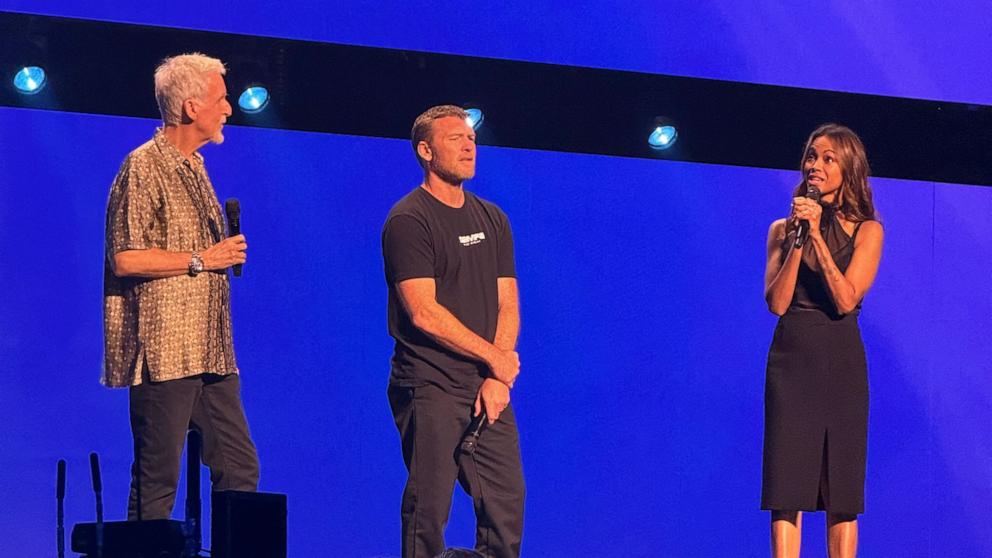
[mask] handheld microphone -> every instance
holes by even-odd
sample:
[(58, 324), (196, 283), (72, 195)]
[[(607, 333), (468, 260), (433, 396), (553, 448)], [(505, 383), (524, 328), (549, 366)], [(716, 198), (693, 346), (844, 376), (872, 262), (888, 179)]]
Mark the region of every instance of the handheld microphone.
[(468, 455), (472, 455), (476, 449), (482, 432), (488, 423), (486, 410), (483, 408), (479, 415), (473, 418), (462, 440), (460, 447), (461, 453)]
[(90, 453), (90, 463), (93, 489), (95, 494), (96, 502), (96, 514), (95, 543), (96, 550), (95, 557), (102, 558), (103, 554), (103, 529), (104, 525), (102, 491), (102, 482), (100, 472), (99, 458), (96, 452)]
[[(798, 226), (796, 238), (794, 244), (794, 248), (799, 248), (803, 247), (808, 238), (810, 230), (810, 224), (808, 220), (801, 219)], [(817, 187), (809, 184), (808, 183), (805, 197), (814, 201), (819, 202), (821, 193)]]
[(64, 514), (64, 504), (66, 480), (66, 460), (60, 459), (57, 465), (57, 544), (58, 558), (64, 558), (65, 554)]
[[(234, 198), (228, 198), (225, 202), (225, 209), (228, 225), (228, 235), (229, 237), (241, 234), (240, 229), (240, 204), (238, 199)], [(236, 264), (232, 266), (233, 268), (233, 275), (239, 278), (242, 274), (242, 268), (243, 264)]]

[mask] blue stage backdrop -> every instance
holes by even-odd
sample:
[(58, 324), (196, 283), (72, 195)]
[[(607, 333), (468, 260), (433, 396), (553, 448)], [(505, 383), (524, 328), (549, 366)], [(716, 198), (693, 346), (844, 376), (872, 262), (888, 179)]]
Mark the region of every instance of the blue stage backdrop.
[[(767, 514), (758, 511), (764, 360), (775, 322), (761, 299), (766, 226), (784, 213), (799, 173), (482, 147), (474, 190), (504, 207), (514, 226), (523, 305), (522, 376), (514, 392), (528, 486), (525, 556), (725, 557), (767, 555)], [(247, 412), (263, 465), (262, 490), (288, 493), (290, 556), (398, 556), (399, 502), (405, 475), (385, 395), (389, 353), (378, 231), (391, 204), (419, 183), (418, 169), (407, 141), (231, 127), (226, 144), (202, 150), (220, 197), (240, 197), (250, 253), (244, 276), (232, 283), (235, 335)], [(809, 4), (807, 11), (705, 2), (659, 10), (655, 2), (635, 2), (622, 9), (582, 9), (573, 3), (512, 3), (515, 7), (441, 10), (351, 1), (329, 12), (322, 2), (293, 2), (277, 11), (258, 1), (195, 10), (181, 1), (172, 7), (7, 0), (0, 8), (273, 35), (988, 103), (992, 82), (984, 67), (991, 44), (989, 15), (977, 2), (949, 5), (935, 15), (891, 1), (874, 8)], [(109, 185), (125, 154), (152, 135), (154, 121), (0, 108), (0, 457), (0, 554), (22, 556), (54, 555), (55, 462), (69, 459), (68, 524), (93, 519), (86, 454), (97, 450), (103, 458), (107, 518), (124, 518), (130, 453), (126, 392), (99, 387), (104, 208)], [(875, 179), (873, 183), (887, 233), (881, 273), (866, 301), (861, 321), (868, 350), (872, 393), (866, 514), (862, 521), (862, 556), (992, 556), (986, 509), (992, 496), (988, 330), (992, 324), (992, 298), (986, 282), (992, 271), (992, 190), (970, 186)], [(448, 537), (451, 545), (472, 545), (471, 504), (456, 498)], [(807, 519), (806, 553), (823, 556), (822, 516)], [(437, 13), (451, 14), (439, 29)]]
[[(760, 297), (766, 224), (785, 210), (796, 173), (488, 148), (482, 147), (475, 190), (502, 205), (514, 220), (523, 304), (522, 377), (515, 391), (529, 491), (525, 552), (531, 556), (637, 556), (756, 556), (766, 553), (766, 515), (758, 511), (764, 358), (774, 323)], [(243, 277), (232, 282), (235, 337), (244, 380), (245, 402), (264, 467), (262, 489), (289, 493), (291, 555), (379, 556), (397, 554), (398, 505), (404, 474), (385, 396), (390, 342), (385, 332), (385, 292), (378, 241), (381, 222), (392, 201), (417, 185), (418, 174), (410, 146), (400, 141), (229, 127), (225, 145), (204, 150), (220, 196), (239, 196), (251, 254)], [(92, 449), (103, 455), (108, 517), (123, 518), (130, 453), (125, 392), (100, 388), (102, 243), (105, 192), (124, 154), (152, 134), (152, 121), (0, 109), (2, 168), (0, 306), (0, 420), (4, 425), (2, 499), (11, 509), (0, 539), (21, 556), (52, 554), (54, 461), (70, 459), (69, 522), (93, 518), (85, 458)], [(990, 273), (989, 213), (992, 189), (880, 180), (874, 182), (888, 235), (882, 271), (862, 314), (871, 367), (872, 404), (867, 514), (863, 519), (865, 555), (889, 555), (892, 548), (911, 548), (925, 556), (977, 556), (992, 553), (992, 539), (984, 526), (991, 462), (985, 374), (991, 362), (985, 345), (991, 302), (982, 280)], [(463, 498), (453, 513), (451, 543), (471, 543), (471, 510)], [(811, 520), (809, 546), (819, 546), (819, 527)]]

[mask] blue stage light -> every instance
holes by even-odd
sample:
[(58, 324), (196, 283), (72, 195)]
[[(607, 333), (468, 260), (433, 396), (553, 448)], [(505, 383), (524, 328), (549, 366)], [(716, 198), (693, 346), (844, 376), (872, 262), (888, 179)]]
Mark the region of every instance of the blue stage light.
[(241, 110), (246, 113), (258, 113), (265, 109), (270, 99), (269, 94), (266, 88), (261, 86), (253, 86), (245, 89), (240, 95), (238, 103)]
[(29, 66), (21, 68), (14, 76), (13, 83), (16, 89), (21, 93), (29, 95), (35, 94), (42, 90), (46, 83), (46, 74), (43, 68), (36, 66)]
[(648, 142), (651, 148), (657, 150), (665, 150), (672, 146), (677, 141), (677, 130), (675, 126), (669, 125), (663, 125), (655, 128), (648, 138)]
[(475, 108), (466, 109), (467, 116), (465, 121), (471, 126), (473, 130), (477, 130), (482, 124), (484, 120), (484, 116), (483, 112), (479, 109)]

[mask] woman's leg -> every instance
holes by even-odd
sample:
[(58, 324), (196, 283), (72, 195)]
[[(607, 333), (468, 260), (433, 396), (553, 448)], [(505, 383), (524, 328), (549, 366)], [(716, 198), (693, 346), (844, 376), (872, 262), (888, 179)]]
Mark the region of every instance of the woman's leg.
[(855, 558), (857, 553), (858, 534), (857, 517), (853, 515), (828, 514), (827, 518), (828, 528), (828, 554), (830, 558)]
[(800, 554), (802, 519), (802, 512), (794, 511), (773, 511), (771, 515), (771, 545), (773, 558), (798, 558)]

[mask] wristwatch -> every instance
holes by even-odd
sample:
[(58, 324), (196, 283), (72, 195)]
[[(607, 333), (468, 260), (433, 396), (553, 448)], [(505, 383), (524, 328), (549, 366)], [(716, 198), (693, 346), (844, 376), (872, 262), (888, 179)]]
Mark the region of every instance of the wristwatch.
[(188, 274), (193, 277), (204, 270), (204, 266), (203, 261), (201, 257), (197, 251), (193, 251), (190, 262), (188, 268)]

